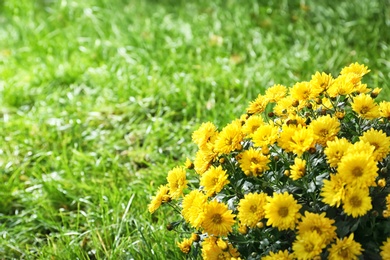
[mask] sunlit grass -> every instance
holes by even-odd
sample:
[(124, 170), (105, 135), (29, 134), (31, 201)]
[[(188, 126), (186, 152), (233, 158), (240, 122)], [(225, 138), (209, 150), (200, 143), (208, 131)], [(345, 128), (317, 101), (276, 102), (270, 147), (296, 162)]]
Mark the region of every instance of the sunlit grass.
[(290, 85), (298, 81), (308, 80), (317, 71), (337, 72), (344, 66), (356, 61), (367, 65), (372, 72), (364, 78), (370, 87), (383, 87), (381, 98), (390, 96), (390, 29), (390, 14), (385, 1), (345, 1), (302, 4), (298, 1), (113, 1), (91, 0), (81, 1), (61, 0), (20, 1), (4, 0), (0, 7), (0, 105), (1, 122), (0, 141), (1, 196), (0, 209), (0, 259), (51, 259), (178, 259), (183, 258), (175, 245), (175, 234), (166, 230), (165, 225), (174, 219), (160, 211), (151, 217), (146, 210), (147, 204), (159, 185), (165, 181), (166, 172), (178, 161), (183, 161), (194, 148), (190, 143), (191, 132), (202, 122), (210, 120), (220, 126), (244, 113), (247, 104), (266, 88), (276, 83)]

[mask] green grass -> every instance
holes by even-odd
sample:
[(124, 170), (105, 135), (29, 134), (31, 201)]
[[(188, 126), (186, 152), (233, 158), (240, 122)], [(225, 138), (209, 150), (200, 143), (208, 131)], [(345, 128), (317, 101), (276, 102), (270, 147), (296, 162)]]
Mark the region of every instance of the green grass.
[(372, 72), (363, 79), (371, 87), (382, 87), (381, 100), (390, 97), (390, 13), (388, 0), (358, 1), (326, 1), (302, 4), (298, 1), (187, 1), (157, 0), (141, 1), (65, 0), (59, 1), (2, 0), (0, 4), (0, 206), (0, 259), (184, 259), (175, 245), (176, 233), (165, 230), (166, 223), (175, 220), (168, 209), (162, 209), (152, 216), (147, 211), (146, 206), (159, 185), (165, 182), (166, 172), (177, 163), (181, 163), (195, 151), (190, 136), (200, 123), (210, 120), (220, 127), (244, 113), (248, 103), (266, 88), (276, 83), (290, 86), (298, 81), (308, 80), (317, 71), (331, 72), (335, 77), (343, 66), (355, 61), (367, 65)]

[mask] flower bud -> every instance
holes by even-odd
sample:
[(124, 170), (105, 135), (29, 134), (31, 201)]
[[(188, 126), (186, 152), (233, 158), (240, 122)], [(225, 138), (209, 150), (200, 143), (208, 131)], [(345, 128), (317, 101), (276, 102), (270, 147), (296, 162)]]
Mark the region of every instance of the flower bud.
[(192, 161), (188, 158), (187, 158), (185, 163), (185, 167), (188, 169), (193, 169), (194, 167), (194, 165)]
[(370, 96), (373, 98), (376, 98), (377, 97), (379, 93), (371, 92)]
[(192, 241), (195, 242), (199, 242), (200, 240), (200, 236), (198, 234), (194, 233), (192, 233), (191, 238)]
[(264, 223), (260, 221), (260, 223), (259, 221), (256, 225), (257, 228), (263, 228), (264, 227)]
[(218, 239), (217, 242), (218, 247), (223, 251), (227, 251), (229, 247), (228, 248), (228, 243), (225, 241), (221, 239)]
[(335, 114), (336, 117), (341, 120), (344, 118), (345, 114), (345, 112), (341, 111), (337, 111)]
[(379, 187), (381, 187), (382, 188), (386, 186), (386, 181), (383, 177), (382, 179), (379, 179), (377, 183)]
[(291, 119), (287, 121), (286, 124), (289, 125), (296, 125), (298, 123), (296, 119)]
[(248, 229), (246, 225), (243, 225), (241, 224), (238, 229), (239, 232), (244, 235), (248, 233)]
[(172, 223), (169, 223), (169, 225), (168, 223), (166, 227), (168, 231), (172, 231), (174, 229), (174, 225), (173, 227)]
[(381, 92), (381, 88), (377, 88), (373, 89), (371, 93), (370, 92), (370, 96), (373, 98), (376, 98), (379, 94)]

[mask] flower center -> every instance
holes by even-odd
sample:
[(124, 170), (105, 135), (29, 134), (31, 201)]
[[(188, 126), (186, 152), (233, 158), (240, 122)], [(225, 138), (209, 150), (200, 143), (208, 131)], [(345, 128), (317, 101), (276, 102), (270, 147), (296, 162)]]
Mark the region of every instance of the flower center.
[(312, 252), (314, 247), (312, 243), (308, 243), (304, 245), (304, 248), (306, 252)]
[(363, 106), (360, 111), (360, 113), (364, 115), (365, 114), (369, 111), (369, 107), (365, 106)]
[(348, 259), (349, 257), (349, 251), (346, 249), (341, 249), (338, 254), (340, 256), (344, 259)]
[(222, 216), (219, 214), (214, 214), (212, 218), (212, 222), (216, 224), (220, 224), (222, 221)]
[(352, 174), (356, 177), (359, 177), (363, 175), (363, 171), (362, 168), (358, 167), (356, 167), (352, 170)]
[(359, 197), (355, 196), (354, 196), (350, 198), (350, 204), (355, 208), (357, 208), (361, 206), (362, 202), (362, 201)]
[(326, 129), (322, 129), (320, 130), (320, 134), (322, 137), (326, 137), (328, 134), (328, 130)]
[(227, 146), (231, 146), (233, 143), (233, 138), (229, 137), (231, 138), (226, 138), (226, 141), (225, 142)]
[(311, 231), (316, 231), (320, 236), (322, 234), (322, 230), (318, 227), (316, 226), (312, 226), (311, 229)]
[(252, 157), (250, 161), (251, 163), (258, 164), (259, 162), (258, 158), (254, 157)]
[(375, 151), (376, 149), (377, 151), (380, 146), (376, 143), (375, 142), (370, 144), (375, 147)]
[(251, 205), (250, 207), (250, 211), (254, 213), (257, 211), (257, 206), (255, 205)]
[(223, 259), (228, 259), (226, 258), (224, 253), (220, 253), (219, 255), (218, 253), (218, 259), (225, 260)]
[(278, 210), (278, 212), (279, 216), (283, 217), (283, 218), (287, 216), (289, 211), (288, 212), (288, 207), (280, 207)]

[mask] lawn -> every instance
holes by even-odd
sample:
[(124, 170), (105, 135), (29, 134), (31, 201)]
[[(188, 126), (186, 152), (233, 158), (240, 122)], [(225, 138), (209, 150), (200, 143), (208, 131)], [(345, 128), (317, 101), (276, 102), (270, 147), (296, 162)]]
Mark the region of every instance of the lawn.
[(335, 76), (345, 66), (355, 61), (367, 65), (372, 71), (363, 79), (371, 88), (382, 87), (379, 99), (390, 99), (390, 0), (318, 1), (243, 1), (103, 0), (2, 0), (0, 7), (0, 259), (185, 259), (175, 244), (180, 237), (175, 231), (167, 232), (166, 225), (175, 219), (167, 208), (150, 215), (146, 207), (160, 184), (165, 183), (166, 173), (175, 165), (192, 157), (196, 147), (191, 142), (191, 134), (202, 122), (211, 121), (221, 127), (244, 113), (248, 103), (267, 88), (277, 83), (290, 86), (299, 81), (309, 80), (316, 71), (331, 73)]

